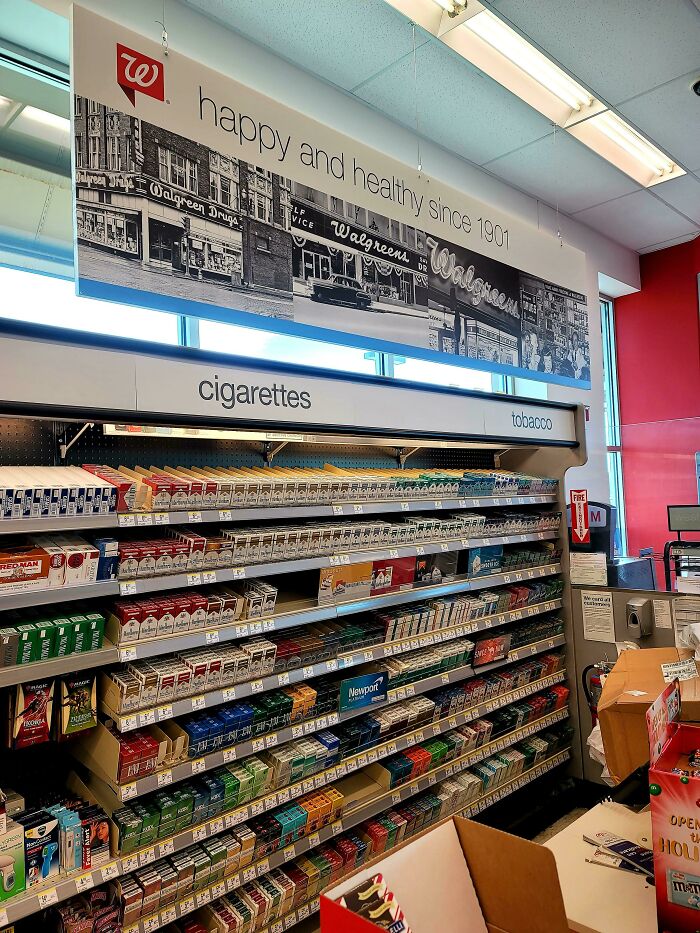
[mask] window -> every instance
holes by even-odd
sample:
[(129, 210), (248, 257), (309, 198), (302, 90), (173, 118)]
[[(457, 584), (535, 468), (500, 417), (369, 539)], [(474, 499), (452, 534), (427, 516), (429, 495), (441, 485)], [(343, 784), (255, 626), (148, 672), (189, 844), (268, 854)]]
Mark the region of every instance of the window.
[(100, 106), (99, 102), (94, 100), (89, 100), (89, 114), (100, 114)]
[(114, 136), (107, 136), (107, 166), (109, 170), (114, 171), (118, 170), (121, 168), (119, 156), (118, 137)]
[(99, 136), (89, 136), (89, 167), (92, 169), (96, 169), (100, 168), (101, 150), (101, 141)]
[(264, 170), (251, 168), (249, 175), (249, 183), (251, 195), (251, 208), (253, 215), (256, 219), (265, 223), (272, 224), (273, 220), (273, 198), (272, 173)]
[(85, 164), (83, 136), (80, 134), (75, 135), (75, 146), (76, 168), (83, 168)]
[(198, 167), (197, 162), (191, 160), (180, 154), (158, 146), (158, 167), (160, 180), (167, 182), (175, 186), (197, 193), (198, 187)]
[(82, 114), (82, 106), (83, 98), (77, 95), (74, 95), (74, 116), (79, 118)]
[[(18, 321), (64, 327), (90, 333), (109, 335), (157, 342), (170, 345), (178, 345), (178, 315), (79, 297), (75, 293), (75, 286), (72, 281), (0, 266), (0, 289), (5, 298), (0, 316)], [(104, 230), (104, 221), (93, 216), (82, 218), (96, 234)], [(111, 235), (120, 235), (117, 229), (119, 219), (107, 219)]]
[(388, 358), (388, 367), (386, 375), (402, 380), (487, 392), (504, 392), (504, 377), (484, 371), (470, 369), (463, 367), (400, 356), (393, 354), (385, 354)]
[(616, 555), (626, 555), (627, 545), (626, 520), (623, 479), (620, 422), (615, 334), (614, 327), (614, 303), (612, 299), (601, 296), (600, 301), (603, 354), (604, 396), (604, 414), (611, 504), (617, 508), (617, 528), (615, 542)]
[(272, 223), (272, 198), (261, 194), (257, 194), (255, 202), (255, 215), (257, 219), (266, 223)]
[(256, 250), (270, 253), (270, 239), (266, 237), (256, 236)]

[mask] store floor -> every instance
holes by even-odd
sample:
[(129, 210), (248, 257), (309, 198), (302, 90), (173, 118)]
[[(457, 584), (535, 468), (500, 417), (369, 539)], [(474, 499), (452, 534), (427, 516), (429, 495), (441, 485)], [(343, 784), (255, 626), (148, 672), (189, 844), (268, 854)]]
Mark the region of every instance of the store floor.
[(587, 811), (583, 808), (575, 808), (552, 824), (534, 837), (533, 841), (538, 844), (543, 844), (563, 830), (572, 823), (581, 817)]

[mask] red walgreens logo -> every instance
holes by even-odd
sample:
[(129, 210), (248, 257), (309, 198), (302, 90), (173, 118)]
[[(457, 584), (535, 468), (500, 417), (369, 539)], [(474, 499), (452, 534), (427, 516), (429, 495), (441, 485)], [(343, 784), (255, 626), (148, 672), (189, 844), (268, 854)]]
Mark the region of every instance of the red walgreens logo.
[(117, 82), (133, 106), (135, 106), (135, 93), (139, 92), (161, 101), (165, 100), (163, 63), (117, 42)]

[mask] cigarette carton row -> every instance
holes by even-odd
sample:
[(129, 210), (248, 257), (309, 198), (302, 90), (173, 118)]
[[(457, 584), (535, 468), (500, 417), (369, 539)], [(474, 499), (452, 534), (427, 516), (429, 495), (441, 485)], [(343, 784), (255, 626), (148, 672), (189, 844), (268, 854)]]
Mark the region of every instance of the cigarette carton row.
[[(116, 512), (118, 508), (118, 490), (112, 482), (80, 467), (0, 466), (0, 520), (11, 519), (105, 515)], [(133, 508), (134, 500), (127, 497), (122, 500), (122, 510)]]

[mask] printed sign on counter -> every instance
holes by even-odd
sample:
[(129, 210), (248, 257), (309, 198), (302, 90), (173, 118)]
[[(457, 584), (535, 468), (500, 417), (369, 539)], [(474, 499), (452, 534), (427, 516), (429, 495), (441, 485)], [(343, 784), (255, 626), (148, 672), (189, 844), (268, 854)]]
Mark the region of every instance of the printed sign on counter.
[(613, 597), (611, 593), (592, 591), (585, 591), (581, 593), (582, 601), (582, 610), (584, 639), (590, 641), (615, 642), (615, 632), (613, 606)]

